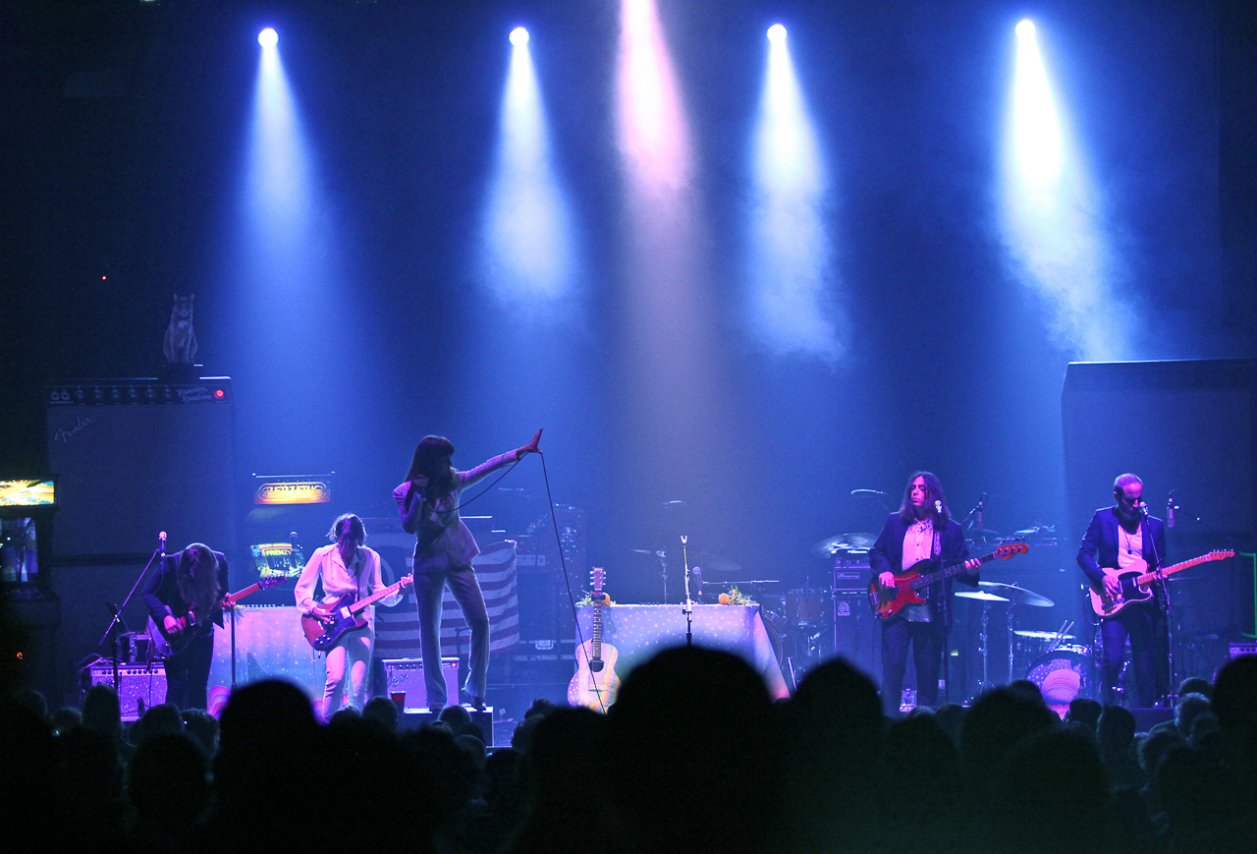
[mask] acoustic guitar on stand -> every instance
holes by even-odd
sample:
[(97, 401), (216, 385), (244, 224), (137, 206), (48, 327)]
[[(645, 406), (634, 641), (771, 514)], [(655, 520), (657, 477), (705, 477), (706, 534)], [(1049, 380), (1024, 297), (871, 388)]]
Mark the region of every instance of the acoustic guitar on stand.
[[(150, 639), (151, 649), (157, 657), (166, 658), (181, 651), (187, 643), (209, 624), (209, 620), (190, 610), (175, 617), (175, 628), (167, 630), (163, 624), (158, 624), (150, 615), (147, 622), (147, 633)], [(283, 582), (286, 578), (280, 574), (266, 577), (238, 591), (226, 595), (219, 601), (222, 608), (229, 609), (242, 600), (261, 590), (269, 589)]]
[(1093, 611), (1100, 617), (1111, 617), (1130, 604), (1150, 600), (1153, 594), (1150, 586), (1158, 579), (1207, 562), (1232, 558), (1236, 552), (1232, 550), (1214, 550), (1206, 554), (1152, 572), (1141, 572), (1136, 569), (1122, 571), (1107, 567), (1100, 568), (1106, 577), (1114, 577), (1118, 579), (1120, 591), (1116, 598), (1110, 599), (1103, 590), (1098, 591), (1092, 585), (1089, 594)]
[[(907, 605), (924, 603), (928, 595), (928, 588), (960, 573), (966, 571), (966, 563), (974, 559), (970, 557), (964, 561), (933, 571), (929, 571), (937, 562), (930, 559), (920, 561), (896, 576), (894, 585), (883, 587), (876, 576), (870, 582), (868, 588), (869, 601), (876, 617), (882, 620), (890, 619), (899, 613)], [(1029, 546), (1024, 543), (1007, 543), (999, 546), (992, 552), (976, 559), (981, 564), (996, 559), (1007, 560), (1016, 555), (1028, 552)]]
[(577, 670), (569, 683), (567, 698), (570, 705), (586, 707), (599, 712), (604, 712), (615, 702), (621, 682), (614, 670), (619, 653), (614, 646), (603, 642), (603, 623), (602, 610), (607, 598), (603, 591), (605, 568), (596, 567), (591, 570), (593, 618), (591, 637), (582, 643), (576, 651)]
[(318, 606), (316, 613), (301, 615), (302, 630), (307, 640), (316, 651), (324, 652), (332, 647), (348, 632), (364, 628), (367, 624), (366, 618), (359, 615), (363, 610), (381, 599), (386, 598), (407, 587), (413, 582), (413, 575), (406, 575), (393, 584), (359, 600), (355, 592), (346, 593), (334, 603)]

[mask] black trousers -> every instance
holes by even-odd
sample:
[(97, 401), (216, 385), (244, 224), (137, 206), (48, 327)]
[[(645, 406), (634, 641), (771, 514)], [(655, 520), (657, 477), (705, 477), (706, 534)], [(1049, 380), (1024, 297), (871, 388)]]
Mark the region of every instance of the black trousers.
[(1145, 603), (1130, 604), (1116, 615), (1103, 620), (1101, 624), (1101, 639), (1103, 650), (1101, 677), (1104, 703), (1117, 703), (1116, 688), (1124, 660), (1126, 640), (1130, 638), (1131, 654), (1131, 666), (1135, 679), (1135, 691), (1126, 690), (1126, 706), (1150, 707), (1167, 689), (1166, 661), (1164, 623), (1158, 602), (1154, 599)]
[(901, 617), (882, 623), (882, 657), (883, 675), (881, 692), (884, 711), (892, 715), (898, 713), (906, 669), (908, 652), (911, 645), (917, 685), (917, 704), (937, 708), (939, 696), (938, 684), (941, 665), (942, 629), (936, 622), (911, 622)]
[(196, 708), (207, 709), (207, 686), (213, 655), (214, 639), (212, 629), (209, 633), (191, 638), (179, 652), (166, 658), (165, 663), (167, 686), (166, 701), (180, 709)]

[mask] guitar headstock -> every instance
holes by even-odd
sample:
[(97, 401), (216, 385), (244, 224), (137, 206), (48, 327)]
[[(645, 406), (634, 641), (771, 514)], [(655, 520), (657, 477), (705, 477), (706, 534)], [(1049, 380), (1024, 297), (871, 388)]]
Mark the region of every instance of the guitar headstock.
[(268, 575), (258, 580), (259, 590), (265, 590), (270, 589), (280, 584), (287, 579), (287, 575), (278, 574), (276, 575)]
[(1234, 557), (1235, 553), (1234, 549), (1215, 549), (1210, 552), (1208, 556), (1208, 560), (1219, 560), (1228, 559)]
[(1029, 550), (1029, 545), (1023, 542), (1015, 542), (1011, 543), (1005, 543), (997, 546), (994, 552), (994, 557), (998, 559), (1006, 560), (1018, 554), (1026, 554)]
[(602, 593), (606, 573), (605, 568), (599, 567), (592, 567), (590, 573), (592, 588), (594, 595)]

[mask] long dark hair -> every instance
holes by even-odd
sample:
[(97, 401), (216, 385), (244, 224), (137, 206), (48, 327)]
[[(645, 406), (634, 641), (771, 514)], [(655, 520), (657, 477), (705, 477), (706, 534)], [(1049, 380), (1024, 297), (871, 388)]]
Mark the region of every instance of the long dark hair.
[(431, 500), (445, 496), (452, 492), (455, 484), (454, 470), (448, 461), (455, 451), (454, 446), (448, 438), (434, 435), (428, 435), (421, 439), (415, 450), (411, 465), (406, 479), (412, 481), (420, 477), (426, 478), (428, 483), (424, 490), (425, 497)]
[(217, 560), (212, 550), (206, 545), (199, 543), (192, 543), (183, 549), (178, 558), (176, 578), (179, 595), (199, 617), (207, 616), (213, 609), (225, 591), (221, 590), (219, 585)]
[(926, 489), (926, 498), (925, 505), (927, 510), (933, 513), (935, 500), (942, 502), (942, 520), (950, 520), (949, 506), (940, 481), (936, 475), (928, 471), (916, 471), (909, 478), (906, 485), (900, 507), (897, 512), (903, 522), (913, 522), (916, 518), (911, 502), (912, 483), (919, 477), (923, 478)]

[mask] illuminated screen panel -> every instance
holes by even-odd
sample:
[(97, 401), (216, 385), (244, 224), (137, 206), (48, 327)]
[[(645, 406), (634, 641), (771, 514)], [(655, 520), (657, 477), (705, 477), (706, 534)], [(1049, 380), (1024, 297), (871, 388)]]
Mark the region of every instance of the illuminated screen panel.
[(56, 505), (56, 494), (55, 483), (52, 479), (36, 480), (22, 479), (20, 480), (0, 480), (0, 507), (24, 508), (33, 507), (50, 507)]

